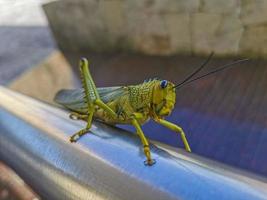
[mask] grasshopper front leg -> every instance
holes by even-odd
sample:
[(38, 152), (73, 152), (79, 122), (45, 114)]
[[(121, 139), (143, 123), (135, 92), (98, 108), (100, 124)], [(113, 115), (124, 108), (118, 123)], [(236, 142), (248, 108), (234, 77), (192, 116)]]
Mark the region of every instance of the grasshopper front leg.
[[(143, 147), (144, 153), (147, 159), (148, 160), (144, 161), (145, 165), (149, 165), (150, 166), (154, 164), (155, 162), (155, 160), (151, 158), (150, 147), (149, 149), (149, 144), (142, 130), (140, 125), (137, 120), (138, 118), (139, 113), (134, 113), (136, 114), (133, 114), (132, 120), (132, 124), (135, 128), (139, 137), (140, 137), (141, 141), (143, 145)], [(142, 115), (141, 113), (140, 115)]]
[(73, 113), (69, 116), (71, 117), (75, 117), (74, 116), (79, 119), (86, 119), (87, 116), (87, 124), (85, 128), (79, 131), (70, 137), (70, 141), (72, 142), (76, 142), (81, 136), (88, 132), (91, 127), (92, 121), (92, 120), (96, 107), (100, 107), (108, 113), (109, 113), (111, 117), (115, 118), (117, 117), (116, 113), (101, 100), (97, 91), (97, 89), (89, 71), (89, 64), (87, 60), (88, 59), (82, 58), (80, 61), (80, 68), (82, 81), (82, 85), (84, 90), (84, 94), (85, 94), (84, 100), (87, 105), (87, 111), (88, 109), (87, 115), (82, 115), (77, 113)]
[(180, 133), (181, 137), (185, 147), (186, 151), (191, 152), (191, 149), (189, 145), (184, 132), (182, 128), (177, 125), (170, 122), (166, 120), (158, 118), (153, 118), (156, 122), (174, 131), (178, 133)]

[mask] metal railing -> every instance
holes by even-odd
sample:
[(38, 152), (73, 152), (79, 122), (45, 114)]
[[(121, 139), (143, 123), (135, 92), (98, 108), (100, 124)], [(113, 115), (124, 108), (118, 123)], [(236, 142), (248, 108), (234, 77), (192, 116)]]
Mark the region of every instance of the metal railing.
[(139, 139), (133, 134), (120, 129), (97, 122), (93, 123), (92, 132), (84, 136), (75, 144), (69, 143), (69, 136), (85, 126), (84, 122), (69, 120), (67, 112), (61, 109), (38, 101), (14, 92), (0, 86), (0, 158), (10, 166), (44, 199), (133, 199), (137, 200), (152, 199), (228, 199), (267, 199), (267, 183), (266, 179), (222, 165), (183, 151), (160, 144), (151, 144), (152, 155), (158, 162), (149, 168), (142, 163), (145, 159)]

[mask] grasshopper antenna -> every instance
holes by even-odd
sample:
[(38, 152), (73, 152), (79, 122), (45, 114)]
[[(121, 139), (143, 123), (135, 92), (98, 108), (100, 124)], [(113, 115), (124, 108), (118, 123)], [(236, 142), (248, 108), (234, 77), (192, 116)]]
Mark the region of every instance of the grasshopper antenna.
[(179, 85), (172, 87), (175, 88), (180, 88), (185, 85), (191, 83), (195, 81), (203, 78), (212, 74), (216, 73), (220, 71), (222, 71), (228, 68), (235, 66), (240, 63), (245, 62), (250, 60), (248, 59), (241, 59), (243, 60), (238, 60), (234, 62), (221, 66), (217, 69), (216, 69), (205, 74), (200, 76), (188, 81), (183, 83), (183, 85), (179, 84)]
[(178, 87), (182, 85), (190, 79), (202, 69), (206, 66), (209, 61), (210, 61), (214, 54), (214, 52), (212, 52), (202, 65), (195, 71), (192, 73), (181, 82), (177, 84), (177, 85), (172, 88), (174, 88)]

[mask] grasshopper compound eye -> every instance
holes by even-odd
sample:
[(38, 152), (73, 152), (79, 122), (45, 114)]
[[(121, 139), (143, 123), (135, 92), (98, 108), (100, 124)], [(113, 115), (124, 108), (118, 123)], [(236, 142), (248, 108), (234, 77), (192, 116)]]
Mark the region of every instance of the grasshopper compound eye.
[(167, 87), (168, 82), (166, 80), (162, 80), (160, 83), (161, 88), (163, 89)]

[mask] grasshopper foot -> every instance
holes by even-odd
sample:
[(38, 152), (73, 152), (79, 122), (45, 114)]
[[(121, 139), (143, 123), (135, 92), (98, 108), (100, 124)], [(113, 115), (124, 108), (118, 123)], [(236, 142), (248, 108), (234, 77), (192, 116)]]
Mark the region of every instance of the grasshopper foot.
[(144, 161), (144, 164), (148, 166), (151, 166), (156, 163), (155, 159), (152, 159), (151, 156), (150, 149), (148, 145), (145, 145), (144, 148), (144, 154), (146, 155), (147, 159), (148, 160)]
[(146, 160), (144, 161), (144, 165), (149, 166), (151, 166), (155, 164), (156, 162), (156, 160), (154, 159), (149, 159), (151, 160)]
[(79, 135), (75, 134), (76, 135), (72, 135), (69, 140), (71, 143), (78, 142), (76, 141), (80, 138)]
[(71, 112), (73, 113), (70, 113), (69, 118), (73, 120), (86, 120), (88, 116), (86, 115), (80, 114), (75, 112)]
[(80, 137), (90, 131), (88, 130), (90, 129), (85, 128), (87, 129), (83, 129), (71, 136), (69, 140), (70, 140), (71, 143), (76, 142), (77, 142), (77, 141)]

